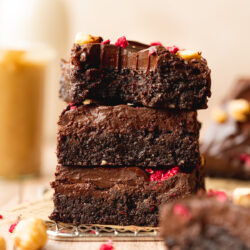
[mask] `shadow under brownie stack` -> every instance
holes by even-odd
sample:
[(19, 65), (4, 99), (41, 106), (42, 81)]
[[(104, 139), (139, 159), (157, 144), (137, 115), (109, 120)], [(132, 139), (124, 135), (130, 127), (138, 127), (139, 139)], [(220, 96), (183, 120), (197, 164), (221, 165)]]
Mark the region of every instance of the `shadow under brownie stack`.
[(109, 40), (103, 42), (102, 37), (84, 36), (79, 32), (71, 52), (71, 58), (69, 62), (65, 61), (61, 63), (62, 75), (60, 83), (60, 97), (69, 104), (62, 113), (59, 119), (57, 155), (58, 159), (58, 164), (55, 175), (55, 181), (51, 183), (55, 191), (54, 196), (54, 210), (50, 217), (54, 221), (76, 224), (95, 224), (153, 226), (158, 226), (158, 209), (164, 203), (189, 196), (204, 188), (203, 168), (199, 151), (199, 136), (200, 124), (197, 120), (197, 109), (207, 108), (207, 99), (210, 95), (210, 72), (205, 59), (201, 57), (201, 53), (187, 50), (179, 50), (176, 46), (166, 48), (158, 43), (147, 45), (131, 41), (127, 41), (125, 37), (119, 38), (115, 44), (110, 44)]

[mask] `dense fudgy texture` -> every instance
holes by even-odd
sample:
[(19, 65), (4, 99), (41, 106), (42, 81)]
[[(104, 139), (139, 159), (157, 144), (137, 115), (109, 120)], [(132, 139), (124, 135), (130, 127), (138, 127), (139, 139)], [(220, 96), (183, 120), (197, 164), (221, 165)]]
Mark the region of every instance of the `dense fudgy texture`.
[(57, 154), (59, 163), (63, 165), (86, 166), (97, 166), (101, 165), (114, 166), (162, 167), (170, 167), (177, 166), (184, 167), (200, 165), (199, 145), (198, 141), (200, 125), (197, 121), (197, 115), (195, 111), (172, 111), (153, 109), (142, 107), (133, 107), (126, 105), (109, 106), (87, 105), (82, 105), (78, 107), (72, 106), (67, 108), (61, 115), (59, 121)]
[(197, 197), (198, 198), (187, 199), (182, 201), (178, 201), (167, 205), (163, 208), (160, 214), (160, 228), (161, 234), (165, 241), (167, 249), (182, 250), (189, 250), (193, 249), (202, 250), (245, 250), (250, 249), (250, 230), (249, 226), (250, 220), (250, 213), (248, 208), (238, 206), (228, 201), (220, 201), (215, 198)]
[[(219, 123), (213, 122), (208, 129), (202, 142), (201, 151), (204, 155), (206, 159), (206, 171), (209, 176), (238, 178), (241, 179), (250, 180), (250, 115), (245, 122), (239, 122), (228, 115), (228, 119), (223, 123)], [(231, 100), (238, 99), (244, 99), (250, 101), (250, 79), (241, 79), (236, 82), (234, 87), (227, 97), (222, 101), (221, 108), (227, 111), (228, 104)]]
[(158, 226), (158, 210), (160, 205), (167, 202), (189, 196), (195, 193), (200, 189), (204, 189), (204, 178), (202, 168), (194, 168), (185, 173), (180, 171), (169, 177), (163, 181), (150, 181), (150, 175), (147, 171), (137, 167), (110, 168), (106, 167), (88, 168), (73, 167), (57, 166), (55, 181), (51, 184), (55, 191), (54, 196), (54, 210), (49, 219), (61, 222), (77, 224), (96, 224), (119, 225)]
[(72, 50), (70, 64), (63, 60), (61, 64), (62, 74), (60, 85), (60, 97), (67, 102), (80, 103), (85, 99), (94, 99), (106, 105), (132, 103), (138, 106), (178, 109), (186, 109), (193, 110), (207, 108), (207, 98), (211, 96), (210, 87), (211, 83), (210, 76), (210, 72), (205, 59), (194, 59), (186, 61), (162, 46), (152, 46), (141, 44), (137, 42), (129, 41), (129, 46), (124, 49), (112, 44), (103, 44), (99, 43), (79, 45), (75, 44)]

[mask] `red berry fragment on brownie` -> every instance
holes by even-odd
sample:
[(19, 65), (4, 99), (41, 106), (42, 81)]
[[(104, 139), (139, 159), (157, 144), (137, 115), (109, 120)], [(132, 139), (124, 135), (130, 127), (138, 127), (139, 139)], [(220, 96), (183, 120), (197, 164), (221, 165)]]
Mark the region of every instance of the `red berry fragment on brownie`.
[(146, 169), (146, 170), (150, 175), (150, 181), (163, 181), (175, 175), (179, 172), (180, 168), (177, 166), (169, 170), (160, 170)]
[(172, 47), (167, 47), (165, 48), (171, 52), (171, 53), (175, 53), (179, 51), (180, 49), (176, 46), (170, 46)]
[(174, 214), (183, 216), (184, 217), (189, 218), (190, 216), (190, 212), (188, 208), (188, 207), (185, 206), (181, 204), (175, 204), (173, 208), (173, 210)]
[(207, 193), (207, 196), (210, 197), (215, 197), (218, 201), (223, 202), (224, 202), (228, 200), (228, 197), (226, 193), (222, 191), (220, 191), (209, 189)]
[(100, 43), (105, 44), (110, 44), (111, 40), (110, 42), (110, 39), (108, 39)]
[(159, 42), (152, 42), (151, 41), (150, 46), (158, 46), (156, 45), (161, 46), (162, 46), (162, 43), (158, 41)]
[(121, 36), (123, 37), (118, 38), (115, 44), (117, 46), (121, 47), (122, 48), (126, 48), (128, 46), (128, 42), (125, 36)]

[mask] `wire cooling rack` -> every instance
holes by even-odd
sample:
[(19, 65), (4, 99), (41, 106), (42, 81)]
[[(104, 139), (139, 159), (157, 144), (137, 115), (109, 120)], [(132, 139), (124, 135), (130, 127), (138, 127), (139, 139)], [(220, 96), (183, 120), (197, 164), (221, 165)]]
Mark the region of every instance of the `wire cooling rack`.
[(83, 225), (75, 226), (71, 224), (58, 223), (51, 221), (46, 221), (47, 229), (47, 233), (50, 239), (62, 241), (102, 241), (106, 238), (111, 238), (115, 241), (158, 241), (162, 240), (158, 237), (158, 227), (149, 227), (127, 226), (101, 225)]

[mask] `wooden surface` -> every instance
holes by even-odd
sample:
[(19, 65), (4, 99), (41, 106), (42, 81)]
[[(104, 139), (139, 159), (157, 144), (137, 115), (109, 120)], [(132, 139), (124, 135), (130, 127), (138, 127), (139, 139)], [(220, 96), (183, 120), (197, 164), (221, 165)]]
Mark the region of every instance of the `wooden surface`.
[[(12, 234), (8, 232), (9, 226), (16, 221), (17, 217), (21, 214), (22, 217), (37, 215), (41, 218), (46, 219), (48, 215), (51, 211), (53, 206), (51, 199), (51, 191), (44, 196), (44, 190), (49, 187), (49, 183), (53, 178), (53, 174), (56, 164), (53, 146), (45, 152), (46, 159), (44, 163), (45, 167), (43, 176), (37, 179), (33, 179), (20, 181), (0, 181), (0, 214), (2, 214), (5, 219), (0, 220), (0, 235), (6, 238), (8, 249), (13, 249), (13, 245)], [(45, 248), (46, 250), (59, 249), (99, 249), (102, 242), (65, 242), (49, 240)], [(144, 249), (160, 250), (165, 249), (162, 242), (114, 242), (115, 250)], [(232, 180), (210, 179), (206, 179), (207, 189), (211, 188), (219, 190), (223, 190), (229, 193), (236, 187), (250, 186), (250, 182), (241, 182)], [(38, 202), (42, 200), (42, 202)]]

